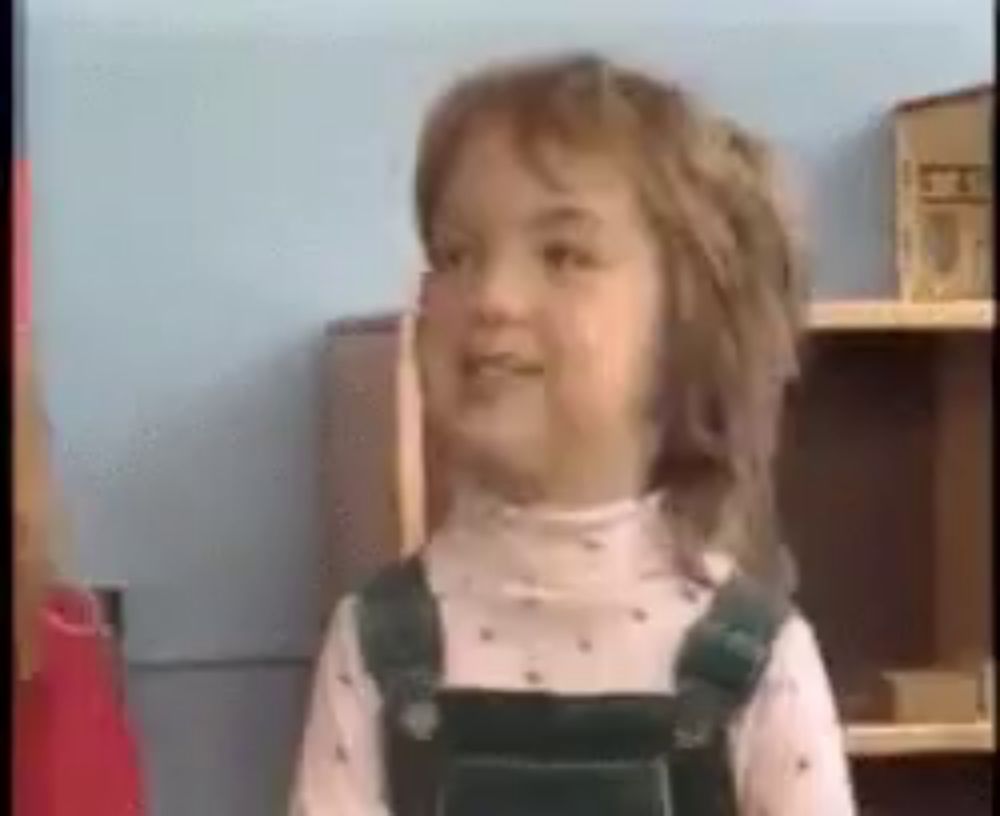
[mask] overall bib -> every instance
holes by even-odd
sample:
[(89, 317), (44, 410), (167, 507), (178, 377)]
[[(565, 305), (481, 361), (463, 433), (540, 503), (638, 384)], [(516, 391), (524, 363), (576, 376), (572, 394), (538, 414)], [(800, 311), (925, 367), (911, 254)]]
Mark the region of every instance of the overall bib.
[(787, 604), (741, 575), (720, 587), (708, 611), (688, 630), (676, 667), (675, 695), (641, 694), (560, 695), (551, 693), (449, 688), (442, 686), (442, 630), (438, 610), (419, 559), (414, 558), (384, 570), (360, 593), (357, 618), (362, 656), (382, 698), (382, 742), (388, 797), (394, 816), (738, 816), (729, 756), (728, 725), (750, 696), (768, 663), (773, 639), (789, 610)]

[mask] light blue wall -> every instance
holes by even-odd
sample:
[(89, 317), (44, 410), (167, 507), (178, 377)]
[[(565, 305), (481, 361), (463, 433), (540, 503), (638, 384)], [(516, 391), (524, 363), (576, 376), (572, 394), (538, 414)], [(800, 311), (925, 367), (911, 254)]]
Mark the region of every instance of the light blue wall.
[(408, 184), (414, 131), (425, 102), (455, 71), (486, 58), (554, 47), (594, 46), (689, 82), (714, 102), (773, 137), (797, 163), (812, 199), (819, 294), (858, 295), (890, 292), (889, 157), (884, 112), (899, 97), (944, 90), (993, 75), (990, 0), (704, 0), (700, 3), (624, 0), (613, 3), (435, 0), (418, 4), (377, 0), (28, 0), (27, 140), (34, 163), (37, 309), (49, 407), (57, 433), (59, 463), (78, 528), (75, 557), (85, 578), (126, 582), (133, 699), (147, 742), (157, 814), (183, 816), (272, 813), (279, 807), (305, 685), (305, 668), (328, 605), (318, 482), (321, 330), (332, 317), (400, 305), (416, 252), (410, 232)]

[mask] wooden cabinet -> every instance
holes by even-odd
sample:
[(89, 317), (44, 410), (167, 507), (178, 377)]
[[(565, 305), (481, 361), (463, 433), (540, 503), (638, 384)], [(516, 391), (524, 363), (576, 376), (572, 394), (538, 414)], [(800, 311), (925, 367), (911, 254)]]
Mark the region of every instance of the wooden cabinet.
[(899, 306), (899, 321), (845, 322), (815, 328), (806, 345), (806, 376), (790, 393), (777, 476), (783, 522), (802, 572), (801, 602), (820, 633), (836, 681), (862, 684), (873, 671), (932, 667), (979, 671), (991, 653), (992, 496), (991, 485), (991, 313), (944, 322), (945, 305), (919, 309), (930, 316), (924, 324), (913, 322)]
[[(400, 331), (401, 322), (396, 314), (334, 322), (327, 330), (325, 364), (322, 475), (328, 535), (332, 545), (329, 551), (335, 593), (346, 592), (402, 551), (403, 530), (415, 526), (403, 513), (404, 498), (412, 503), (413, 497), (399, 487), (402, 476), (400, 453), (410, 451), (420, 437), (401, 433), (406, 390), (399, 387), (405, 369), (400, 358), (405, 346)], [(420, 490), (420, 483), (415, 483), (407, 490)]]
[(984, 709), (955, 721), (929, 711), (923, 721), (898, 722), (879, 675), (889, 669), (940, 669), (979, 674), (987, 661), (994, 661), (992, 631), (992, 302), (948, 304), (828, 304), (814, 309), (803, 380), (790, 393), (777, 476), (783, 522), (802, 574), (799, 601), (817, 630), (845, 718), (861, 813), (873, 816), (980, 816), (992, 812), (991, 769), (995, 741), (992, 717)]
[[(935, 800), (955, 803), (934, 813), (962, 816), (988, 812), (987, 783), (995, 730), (985, 714), (959, 722), (894, 722), (892, 710), (873, 693), (883, 670), (933, 668), (978, 672), (992, 658), (992, 366), (993, 302), (973, 301), (941, 304), (878, 302), (821, 303), (810, 308), (805, 375), (789, 394), (777, 479), (784, 529), (798, 563), (801, 580), (799, 601), (817, 630), (842, 707), (848, 717), (847, 740), (855, 764), (863, 812), (913, 814), (904, 799), (923, 787)], [(425, 443), (407, 319), (393, 316), (338, 324), (330, 330), (330, 402), (327, 467), (334, 551), (347, 584), (385, 559), (417, 548), (446, 505), (447, 483)]]

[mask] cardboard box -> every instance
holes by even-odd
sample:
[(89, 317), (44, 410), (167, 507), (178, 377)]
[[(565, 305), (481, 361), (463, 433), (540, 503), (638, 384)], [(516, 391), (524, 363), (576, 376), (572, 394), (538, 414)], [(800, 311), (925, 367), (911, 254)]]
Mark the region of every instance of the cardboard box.
[(902, 723), (955, 723), (976, 721), (980, 716), (981, 682), (976, 673), (944, 670), (907, 670), (887, 672), (885, 676), (891, 689), (893, 720)]
[(903, 299), (912, 301), (945, 300), (991, 297), (993, 292), (992, 173), (993, 85), (982, 85), (947, 94), (904, 102), (894, 110), (895, 168), (896, 266)]

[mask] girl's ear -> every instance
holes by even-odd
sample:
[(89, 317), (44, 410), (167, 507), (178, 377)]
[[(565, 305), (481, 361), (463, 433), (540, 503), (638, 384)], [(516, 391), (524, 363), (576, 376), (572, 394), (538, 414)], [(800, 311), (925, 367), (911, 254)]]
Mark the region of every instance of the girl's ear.
[(426, 308), (428, 299), (432, 273), (430, 269), (424, 269), (418, 273), (417, 278), (416, 287), (415, 310), (418, 316), (423, 314)]
[(429, 268), (418, 273), (415, 285), (415, 294), (411, 301), (412, 309), (408, 311), (412, 318), (413, 325), (412, 329), (414, 345), (419, 346), (424, 329), (425, 321), (432, 296), (433, 276)]

